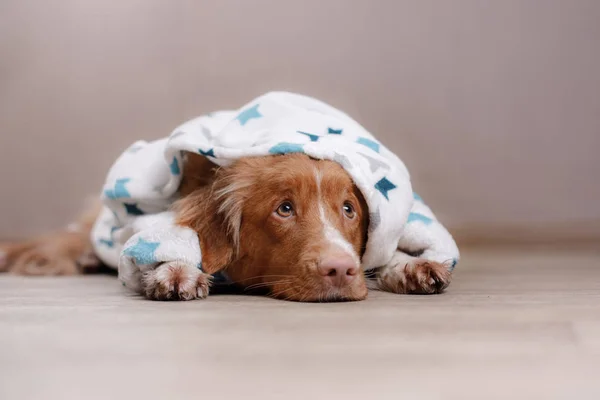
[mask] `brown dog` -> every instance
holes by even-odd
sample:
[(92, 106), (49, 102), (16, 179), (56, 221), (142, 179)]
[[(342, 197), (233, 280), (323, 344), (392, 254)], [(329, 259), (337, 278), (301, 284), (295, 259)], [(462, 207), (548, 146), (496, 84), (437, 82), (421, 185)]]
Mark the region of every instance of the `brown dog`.
[[(143, 291), (148, 298), (161, 300), (174, 299), (186, 300), (207, 296), (210, 283), (210, 275), (224, 270), (233, 282), (243, 288), (266, 288), (273, 297), (301, 301), (361, 300), (367, 297), (367, 286), (398, 293), (439, 293), (449, 284), (451, 275), (445, 265), (397, 252), (391, 263), (373, 272), (367, 281), (360, 262), (367, 240), (368, 214), (365, 200), (345, 170), (335, 162), (313, 159), (301, 154), (281, 155), (240, 159), (229, 167), (218, 168), (204, 157), (190, 154), (184, 166), (178, 201), (174, 205), (178, 224), (198, 231), (203, 258), (203, 272), (177, 263), (165, 263), (142, 276)], [(0, 246), (0, 270), (29, 275), (55, 275), (80, 273), (96, 266), (89, 241), (89, 233), (94, 218), (88, 215), (73, 229), (27, 241)]]

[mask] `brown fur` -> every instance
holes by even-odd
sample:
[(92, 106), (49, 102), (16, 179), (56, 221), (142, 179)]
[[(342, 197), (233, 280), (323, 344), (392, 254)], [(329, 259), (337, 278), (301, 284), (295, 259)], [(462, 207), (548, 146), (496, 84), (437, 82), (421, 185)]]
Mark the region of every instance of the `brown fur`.
[(62, 230), (23, 241), (18, 241), (0, 244), (0, 251), (5, 255), (0, 260), (0, 272), (8, 272), (21, 275), (69, 275), (93, 272), (99, 267), (99, 260), (94, 256), (92, 246), (89, 239), (89, 234), (101, 207), (99, 201), (92, 204), (73, 226), (77, 229), (66, 228)]
[[(175, 205), (179, 224), (190, 227), (198, 232), (203, 252), (203, 270), (212, 274), (224, 268), (230, 278), (244, 287), (267, 287), (274, 296), (295, 300), (315, 301), (328, 298), (335, 299), (357, 300), (366, 297), (367, 292), (364, 277), (361, 273), (348, 287), (334, 290), (318, 273), (317, 268), (328, 243), (324, 239), (317, 204), (316, 169), (322, 173), (322, 196), (332, 223), (352, 245), (357, 254), (362, 255), (366, 242), (368, 215), (365, 201), (349, 176), (336, 162), (311, 160), (306, 155), (287, 155), (244, 159), (228, 168), (217, 169), (212, 183), (199, 186), (186, 195)], [(288, 220), (281, 220), (274, 212), (279, 204), (286, 200), (292, 201), (297, 209), (298, 216)], [(359, 215), (353, 220), (346, 219), (342, 212), (343, 201), (351, 201)], [(195, 161), (190, 160), (189, 166), (195, 165)], [(244, 239), (237, 241), (236, 235)]]

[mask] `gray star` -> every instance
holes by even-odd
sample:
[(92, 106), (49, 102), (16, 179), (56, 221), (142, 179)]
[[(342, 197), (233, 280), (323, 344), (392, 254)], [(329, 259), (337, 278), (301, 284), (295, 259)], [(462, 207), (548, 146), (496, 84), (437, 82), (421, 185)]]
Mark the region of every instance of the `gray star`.
[(132, 145), (131, 147), (127, 149), (127, 152), (130, 153), (135, 153), (144, 147), (143, 145)]
[(358, 152), (358, 154), (366, 158), (369, 163), (371, 171), (372, 172), (374, 172), (379, 168), (389, 169), (389, 167), (386, 163), (381, 161), (362, 153)]
[(178, 131), (174, 133), (170, 136), (170, 139), (174, 139), (185, 134), (187, 132), (182, 131)]
[(371, 231), (375, 230), (380, 225), (381, 221), (380, 211), (379, 208), (378, 209), (371, 213), (369, 215), (370, 222), (369, 229)]
[(338, 153), (334, 153), (334, 161), (338, 163), (347, 170), (352, 169), (353, 166), (352, 165), (347, 157), (343, 155)]
[(163, 185), (156, 185), (154, 186), (153, 187), (153, 191), (154, 191), (160, 194), (163, 194), (162, 191), (164, 187)]
[(211, 139), (211, 131), (206, 127), (202, 125), (201, 128), (202, 133), (207, 139)]

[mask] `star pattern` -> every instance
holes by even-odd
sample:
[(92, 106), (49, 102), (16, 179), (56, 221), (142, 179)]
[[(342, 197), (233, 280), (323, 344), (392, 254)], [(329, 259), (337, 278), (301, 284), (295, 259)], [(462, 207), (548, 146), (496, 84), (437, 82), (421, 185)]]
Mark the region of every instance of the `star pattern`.
[[(396, 174), (394, 160), (387, 160), (388, 149), (367, 133), (356, 136), (352, 126), (331, 118), (315, 126), (302, 124), (307, 131), (294, 131), (306, 138), (294, 134), (293, 127), (289, 130), (285, 129), (285, 136), (278, 136), (282, 142), (271, 142), (275, 136), (270, 136), (268, 141), (263, 141), (261, 145), (267, 144), (268, 154), (302, 153), (306, 150), (312, 156), (327, 158), (336, 162), (363, 184), (370, 201), (375, 201), (369, 208), (369, 232), (388, 228), (382, 219), (388, 223), (390, 209), (396, 207), (394, 203), (403, 191), (404, 177)], [(105, 196), (111, 199), (126, 199), (114, 202), (114, 208), (124, 217), (124, 210), (129, 217), (141, 216), (153, 209), (140, 199), (146, 182), (139, 180), (138, 176), (125, 173), (129, 178), (123, 178), (110, 182), (104, 192)], [(178, 140), (179, 145), (189, 138), (196, 142), (199, 154), (216, 159), (215, 150), (222, 158), (224, 149), (213, 140), (218, 138), (218, 130), (213, 132), (208, 128), (213, 126), (209, 120), (205, 120), (206, 126), (201, 122), (194, 125), (194, 129), (187, 132), (179, 129), (171, 135), (170, 140), (186, 135)], [(234, 133), (254, 135), (270, 117), (270, 110), (267, 103), (257, 100), (234, 116), (227, 114), (226, 121), (240, 127), (234, 129)], [(136, 243), (123, 250), (123, 254), (132, 258), (139, 264), (150, 264), (158, 262), (157, 258), (162, 259), (168, 249), (166, 241), (157, 257), (156, 252), (162, 243), (150, 241), (154, 238), (147, 237), (148, 241), (139, 237)], [(101, 239), (97, 239), (100, 245), (111, 248), (120, 246), (120, 231), (113, 235), (117, 228), (112, 228), (110, 234), (103, 234)], [(163, 162), (163, 169), (168, 166), (170, 173), (175, 176), (181, 175), (186, 158), (177, 156), (170, 161)], [(434, 217), (413, 212), (408, 215), (407, 223), (420, 222), (426, 226), (437, 222)], [(131, 145), (127, 152), (134, 153), (146, 146), (142, 143)], [(457, 264), (457, 259), (450, 256), (445, 263), (450, 270)], [(424, 201), (417, 193), (413, 191), (413, 198), (416, 203)], [(162, 186), (153, 186), (151, 181), (149, 187), (162, 194)], [(388, 202), (383, 202), (372, 188), (381, 193)], [(267, 148), (261, 147), (259, 150), (262, 156)], [(181, 149), (172, 142), (173, 148)], [(201, 261), (196, 267), (202, 269)], [(265, 118), (253, 124), (252, 121)], [(218, 273), (214, 280), (220, 280)], [(136, 218), (127, 218), (128, 222)], [(360, 157), (368, 161), (368, 165)], [(130, 155), (132, 161), (134, 156)]]
[(123, 178), (121, 179), (117, 179), (114, 186), (114, 189), (108, 189), (104, 191), (104, 195), (108, 198), (113, 199), (126, 198), (130, 198), (131, 196), (129, 192), (126, 187), (126, 184), (132, 179), (128, 178)]
[(154, 185), (152, 189), (153, 191), (157, 193), (162, 194), (162, 190), (164, 189), (164, 186), (161, 184), (157, 185)]
[(204, 151), (201, 149), (198, 150), (201, 155), (206, 156), (215, 157), (214, 150), (212, 148), (207, 151)]
[(127, 214), (135, 216), (144, 215), (144, 212), (134, 203), (123, 203), (126, 209)]
[(274, 154), (283, 154), (303, 152), (303, 145), (301, 144), (291, 143), (285, 142), (281, 142), (274, 146), (269, 149), (269, 153)]
[(301, 131), (297, 131), (297, 133), (299, 133), (305, 135), (310, 138), (311, 142), (315, 142), (319, 140), (319, 137), (320, 136), (309, 133)]
[(181, 136), (185, 134), (185, 132), (183, 131), (178, 131), (174, 133), (170, 136), (169, 140), (170, 139), (171, 140)]
[(372, 140), (367, 138), (359, 137), (356, 142), (365, 146), (369, 148), (378, 153), (380, 148), (380, 144), (375, 141)]
[(236, 118), (240, 123), (241, 126), (243, 126), (247, 123), (252, 119), (257, 119), (263, 117), (263, 116), (258, 110), (260, 104), (257, 104), (253, 106), (246, 109), (241, 112), (240, 113)]
[(136, 264), (145, 265), (152, 264), (157, 262), (155, 255), (155, 251), (159, 246), (161, 242), (150, 242), (140, 238), (137, 243), (125, 249), (123, 252), (124, 255), (131, 257), (135, 260)]
[(172, 162), (169, 167), (172, 174), (174, 175), (178, 175), (180, 174), (180, 170), (178, 161), (176, 157), (174, 157)]
[(381, 222), (381, 217), (379, 208), (378, 207), (375, 211), (369, 214), (369, 222), (370, 220), (369, 229), (370, 231), (376, 230), (379, 226)]
[(99, 239), (98, 241), (99, 243), (104, 245), (110, 248), (114, 247), (114, 242), (112, 240), (104, 239)]
[(360, 152), (356, 154), (358, 154), (365, 158), (369, 163), (370, 169), (372, 173), (376, 172), (379, 168), (382, 168), (389, 169), (388, 164), (384, 162), (376, 159)]
[(425, 224), (426, 225), (430, 225), (433, 221), (433, 219), (424, 215), (419, 213), (415, 213), (411, 212), (408, 217), (408, 218), (407, 222), (410, 223), (414, 222), (419, 221)]
[(394, 188), (398, 187), (391, 182), (385, 177), (384, 177), (378, 181), (375, 185), (375, 188), (381, 192), (384, 197), (388, 200), (389, 200), (388, 193), (390, 190), (396, 189)]
[(127, 153), (129, 153), (133, 154), (138, 152), (139, 150), (143, 148), (143, 146), (141, 145), (135, 144), (133, 145), (127, 149)]
[(352, 169), (352, 165), (348, 158), (346, 156), (336, 152), (334, 154), (334, 161), (338, 163), (343, 166), (346, 170)]
[(210, 139), (212, 135), (211, 136), (211, 132), (206, 126), (202, 125), (201, 127), (201, 131), (205, 138)]

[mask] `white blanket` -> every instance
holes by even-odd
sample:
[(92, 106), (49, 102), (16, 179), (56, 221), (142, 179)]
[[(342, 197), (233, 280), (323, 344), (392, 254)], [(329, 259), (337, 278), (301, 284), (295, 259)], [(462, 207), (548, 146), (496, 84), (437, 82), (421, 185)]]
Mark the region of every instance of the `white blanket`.
[(301, 152), (318, 159), (326, 159), (336, 161), (346, 170), (362, 193), (369, 207), (370, 221), (367, 247), (362, 260), (365, 271), (388, 264), (397, 248), (413, 252), (424, 250), (421, 257), (447, 264), (451, 270), (458, 263), (459, 254), (455, 242), (418, 195), (414, 194), (407, 169), (401, 160), (378, 141), (363, 127), (344, 113), (316, 99), (292, 93), (272, 92), (261, 96), (235, 111), (221, 111), (196, 118), (181, 125), (167, 138), (152, 142), (138, 141), (124, 152), (110, 169), (103, 191), (104, 210), (94, 226), (92, 240), (97, 254), (108, 265), (119, 268), (119, 276), (124, 285), (139, 291), (141, 273), (163, 262), (179, 260), (202, 269), (202, 254), (196, 233), (190, 229), (175, 226), (169, 207), (176, 198), (185, 151), (202, 154), (218, 165), (225, 166), (242, 157), (261, 156)]

